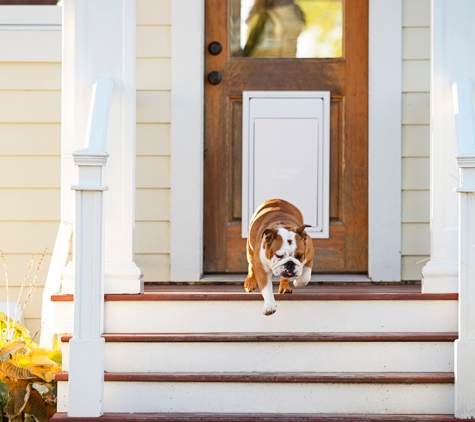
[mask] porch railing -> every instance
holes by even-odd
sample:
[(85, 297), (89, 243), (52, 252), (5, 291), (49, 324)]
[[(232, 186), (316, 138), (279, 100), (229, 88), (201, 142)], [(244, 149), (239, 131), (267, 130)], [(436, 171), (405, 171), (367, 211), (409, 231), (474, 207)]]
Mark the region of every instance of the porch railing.
[(51, 296), (59, 293), (61, 284), (61, 273), (66, 264), (70, 249), (73, 228), (71, 222), (61, 221), (58, 231), (43, 294), (42, 303), (41, 333), (40, 344), (42, 348), (53, 349), (54, 345), (54, 305), (51, 300)]
[(70, 359), (68, 391), (68, 417), (95, 417), (103, 415), (104, 361), (103, 318), (104, 298), (104, 217), (103, 194), (107, 187), (103, 185), (103, 172), (108, 156), (105, 150), (113, 84), (112, 79), (102, 77), (97, 80), (92, 94), (85, 148), (73, 152), (74, 161), (78, 168), (78, 185), (71, 187), (76, 193), (74, 240), (75, 280), (74, 307), (74, 324), (73, 337), (70, 341)]
[(455, 342), (455, 417), (462, 419), (473, 419), (475, 415), (475, 119), (472, 82), (469, 78), (457, 78), (453, 85), (454, 110), (457, 138), (458, 152), (456, 158), (459, 169), (459, 186), (456, 190), (459, 194), (459, 306), (458, 319), (459, 338)]

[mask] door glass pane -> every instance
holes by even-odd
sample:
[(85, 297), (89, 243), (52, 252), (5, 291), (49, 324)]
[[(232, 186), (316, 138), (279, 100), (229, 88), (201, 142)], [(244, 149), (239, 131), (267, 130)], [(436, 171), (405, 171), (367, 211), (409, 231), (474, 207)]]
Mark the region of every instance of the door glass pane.
[(329, 58), (342, 57), (342, 0), (231, 0), (231, 51), (233, 57), (286, 57), (309, 58)]

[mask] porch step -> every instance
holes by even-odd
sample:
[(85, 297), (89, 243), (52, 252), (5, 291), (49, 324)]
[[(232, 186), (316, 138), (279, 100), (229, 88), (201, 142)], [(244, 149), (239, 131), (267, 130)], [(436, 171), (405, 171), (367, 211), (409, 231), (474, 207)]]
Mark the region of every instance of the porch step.
[[(317, 413), (434, 414), (450, 414), (453, 410), (453, 373), (345, 373), (281, 372), (251, 373), (105, 373), (104, 412), (206, 412), (213, 408), (213, 412), (234, 413), (240, 412), (245, 408), (247, 413), (266, 413), (270, 411), (278, 413), (295, 413), (296, 408), (303, 413)], [(59, 403), (58, 411), (63, 412), (67, 411), (65, 403), (68, 392), (67, 374), (57, 374)]]
[[(211, 372), (276, 371), (355, 372), (452, 372), (454, 367), (453, 341), (457, 338), (457, 333), (225, 333), (105, 334), (105, 371), (110, 372)], [(63, 367), (66, 372), (69, 368), (69, 341), (72, 336), (62, 336), (63, 360)]]
[(290, 413), (286, 414), (264, 413), (255, 414), (243, 413), (224, 414), (210, 413), (138, 413), (133, 414), (125, 413), (105, 413), (101, 418), (68, 418), (65, 413), (57, 413), (51, 420), (55, 422), (102, 422), (137, 421), (156, 422), (163, 421), (186, 422), (190, 421), (203, 422), (272, 422), (276, 421), (281, 422), (376, 422), (384, 421), (399, 422), (451, 422), (456, 420), (453, 415), (415, 415), (355, 414), (351, 415), (329, 414), (306, 414)]
[[(105, 295), (105, 383), (104, 410), (112, 419), (126, 413), (132, 417), (128, 420), (275, 420), (310, 421), (340, 420), (344, 421), (381, 420), (453, 420), (453, 342), (457, 336), (457, 294), (420, 294), (420, 286), (341, 286), (311, 285), (287, 295), (276, 295), (279, 310), (270, 318), (262, 315), (262, 296), (258, 293), (243, 293), (242, 286), (232, 285), (151, 286), (143, 295)], [(53, 296), (56, 312), (56, 332), (72, 332), (73, 296)], [(67, 373), (58, 376), (58, 410), (66, 413), (68, 390)], [(68, 370), (68, 336), (63, 336), (64, 370)], [(433, 419), (422, 415), (438, 415)]]
[[(457, 332), (457, 294), (421, 294), (419, 286), (329, 286), (313, 285), (297, 290), (292, 294), (276, 295), (278, 307), (276, 314), (266, 317), (262, 315), (263, 302), (260, 293), (244, 293), (242, 286), (231, 285), (221, 286), (154, 286), (154, 290), (141, 295), (106, 295), (104, 323), (106, 333), (136, 332), (141, 333), (159, 332), (165, 333), (216, 332), (406, 332)], [(57, 295), (52, 297), (55, 304), (55, 331), (61, 333), (72, 332), (73, 310), (73, 295)]]

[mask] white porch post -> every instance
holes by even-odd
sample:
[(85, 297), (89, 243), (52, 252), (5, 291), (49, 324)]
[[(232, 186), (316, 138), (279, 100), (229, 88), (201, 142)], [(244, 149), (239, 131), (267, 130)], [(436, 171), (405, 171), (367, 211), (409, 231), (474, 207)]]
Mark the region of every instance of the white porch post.
[(475, 39), (475, 27), (471, 18), (475, 13), (475, 2), (471, 0), (432, 0), (432, 22), (431, 89), (431, 259), (423, 270), (422, 288), (424, 293), (437, 292), (458, 292), (458, 207), (457, 194), (453, 191), (457, 184), (458, 170), (453, 158), (456, 154), (456, 136), (452, 94), (453, 79), (460, 76), (475, 78), (475, 55), (468, 53), (472, 50)]
[[(62, 221), (74, 222), (74, 197), (69, 188), (75, 183), (76, 173), (72, 158), (72, 151), (81, 148), (85, 138), (91, 90), (98, 77), (110, 77), (114, 82), (106, 149), (110, 155), (107, 168), (107, 208), (105, 212), (105, 293), (139, 293), (143, 291), (141, 271), (134, 262), (135, 194), (135, 121), (136, 0), (63, 0), (63, 60), (62, 117)], [(74, 293), (74, 260), (63, 271), (63, 293)]]
[(104, 284), (104, 218), (103, 193), (108, 188), (102, 185), (103, 169), (106, 164), (108, 156), (105, 149), (113, 85), (111, 78), (99, 78), (93, 89), (85, 147), (73, 152), (74, 162), (78, 167), (78, 185), (71, 187), (76, 193), (75, 228), (75, 259), (74, 326), (73, 337), (70, 342), (70, 352), (68, 417), (94, 417), (101, 416), (103, 412), (104, 370), (104, 354), (105, 340), (101, 336), (103, 332)]
[(462, 419), (475, 419), (475, 308), (473, 304), (475, 300), (475, 249), (474, 245), (475, 237), (475, 119), (472, 81), (468, 78), (457, 78), (454, 87), (454, 97), (458, 147), (458, 152), (456, 159), (460, 173), (460, 184), (457, 190), (459, 195), (459, 338), (455, 343), (455, 417)]
[(103, 253), (104, 249), (103, 204), (103, 191), (107, 189), (102, 183), (102, 170), (106, 163), (108, 155), (81, 150), (74, 153), (74, 161), (79, 167), (78, 185), (72, 187), (76, 192), (75, 250), (76, 266), (75, 270), (76, 274), (74, 312), (74, 330), (73, 337), (70, 341), (70, 356), (68, 406), (68, 417), (95, 417), (103, 415), (104, 359), (105, 340), (101, 336), (103, 332), (103, 308), (104, 304), (103, 281)]

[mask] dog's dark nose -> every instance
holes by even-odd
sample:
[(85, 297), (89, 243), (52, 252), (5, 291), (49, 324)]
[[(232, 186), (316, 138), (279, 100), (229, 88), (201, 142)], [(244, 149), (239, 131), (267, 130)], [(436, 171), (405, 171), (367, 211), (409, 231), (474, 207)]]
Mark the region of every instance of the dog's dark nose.
[(292, 261), (287, 261), (285, 264), (285, 268), (289, 270), (293, 270), (295, 267), (295, 263)]

